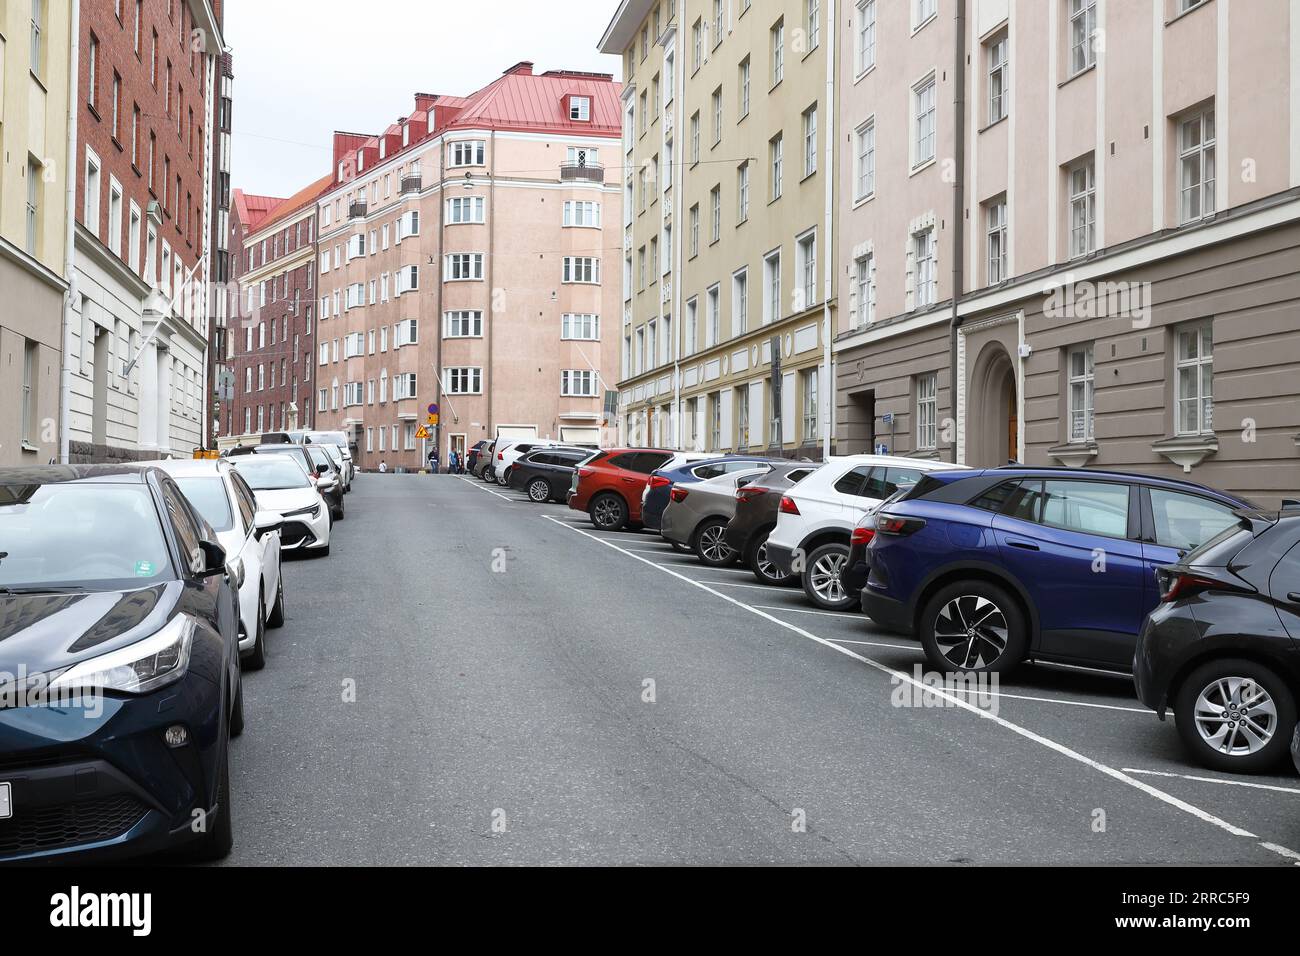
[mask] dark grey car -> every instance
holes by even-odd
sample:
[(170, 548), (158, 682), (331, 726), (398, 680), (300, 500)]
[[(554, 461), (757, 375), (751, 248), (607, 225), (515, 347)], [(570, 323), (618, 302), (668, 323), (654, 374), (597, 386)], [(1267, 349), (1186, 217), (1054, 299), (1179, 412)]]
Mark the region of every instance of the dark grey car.
[(754, 574), (760, 583), (769, 584), (792, 583), (798, 576), (785, 577), (767, 560), (765, 548), (767, 537), (775, 526), (780, 499), (784, 492), (820, 466), (817, 462), (791, 461), (776, 466), (769, 472), (738, 491), (735, 512), (727, 526), (725, 540), (726, 544), (741, 555), (741, 560)]

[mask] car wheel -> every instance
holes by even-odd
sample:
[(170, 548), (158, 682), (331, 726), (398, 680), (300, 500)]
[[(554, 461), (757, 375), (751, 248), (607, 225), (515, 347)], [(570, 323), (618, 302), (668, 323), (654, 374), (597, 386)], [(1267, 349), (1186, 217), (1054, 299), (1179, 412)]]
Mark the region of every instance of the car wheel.
[(332, 517), (336, 520), (340, 521), (345, 519), (345, 505), (342, 497), (340, 497), (336, 512)]
[(285, 621), (285, 603), (283, 583), (283, 568), (281, 568), (278, 577), (276, 598), (272, 608), (268, 623), (271, 628), (279, 628), (283, 626)]
[(605, 493), (597, 496), (590, 506), (590, 518), (592, 522), (598, 529), (608, 531), (617, 531), (623, 529), (627, 522), (628, 516), (627, 505), (617, 494)]
[(798, 579), (798, 575), (782, 575), (776, 567), (767, 557), (767, 541), (768, 533), (763, 533), (752, 541), (748, 547), (744, 562), (750, 569), (759, 583), (770, 585), (789, 585)]
[(501, 475), (497, 477), (497, 483), (503, 487), (507, 487), (509, 483), (510, 468), (508, 468), (503, 471)]
[(228, 856), (233, 846), (233, 822), (231, 809), (229, 767), (229, 740), (231, 729), (228, 725), (221, 742), (221, 752), (218, 759), (217, 819), (205, 821), (211, 826), (199, 839), (186, 848), (185, 857), (193, 862), (212, 862)]
[(920, 620), (920, 639), (930, 665), (941, 672), (1005, 672), (1023, 661), (1028, 644), (1025, 618), (1018, 604), (1005, 589), (987, 581), (972, 580), (954, 583), (939, 590), (927, 604)]
[(1216, 770), (1253, 773), (1273, 769), (1286, 756), (1297, 718), (1295, 697), (1285, 683), (1269, 668), (1249, 660), (1227, 658), (1207, 662), (1196, 669), (1182, 682), (1173, 700), (1175, 723), (1187, 748), (1199, 763)]
[(847, 564), (849, 549), (848, 545), (840, 542), (831, 542), (815, 549), (807, 558), (807, 563), (801, 578), (802, 585), (811, 602), (823, 610), (836, 611), (849, 611), (860, 604), (860, 595), (849, 593), (842, 582), (841, 575)]
[(726, 520), (714, 518), (701, 522), (692, 537), (691, 548), (700, 562), (710, 567), (724, 567), (733, 563), (737, 557), (737, 553), (725, 543)]
[(237, 682), (234, 704), (230, 718), (230, 734), (232, 738), (242, 735), (245, 723), (244, 718), (242, 684), (242, 670)]
[(527, 494), (530, 500), (536, 503), (545, 503), (550, 499), (551, 495), (549, 484), (545, 479), (537, 478), (528, 483), (527, 490)]
[(264, 600), (259, 594), (258, 613), (256, 628), (256, 635), (253, 647), (248, 654), (242, 660), (242, 666), (244, 670), (254, 671), (262, 669), (266, 662), (265, 625), (265, 611)]

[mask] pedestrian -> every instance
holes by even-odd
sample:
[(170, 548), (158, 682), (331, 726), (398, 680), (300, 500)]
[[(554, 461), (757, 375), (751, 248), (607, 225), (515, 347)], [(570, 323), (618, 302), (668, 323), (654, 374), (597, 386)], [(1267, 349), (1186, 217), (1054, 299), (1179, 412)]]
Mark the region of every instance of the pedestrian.
[(378, 468), (379, 473), (387, 473), (387, 465), (385, 460), (381, 458)]
[(432, 474), (439, 474), (439, 459), (437, 447), (435, 446), (430, 449), (428, 458), (429, 467)]
[(454, 448), (449, 451), (448, 466), (448, 473), (454, 475), (459, 473), (458, 470), (459, 456)]

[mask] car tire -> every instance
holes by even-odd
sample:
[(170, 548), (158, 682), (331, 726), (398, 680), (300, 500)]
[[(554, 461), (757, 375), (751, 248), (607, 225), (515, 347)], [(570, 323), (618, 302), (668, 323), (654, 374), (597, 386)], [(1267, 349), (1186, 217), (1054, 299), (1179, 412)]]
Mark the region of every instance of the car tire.
[(709, 567), (728, 567), (736, 561), (738, 554), (725, 543), (726, 519), (710, 518), (700, 523), (691, 537), (691, 549), (700, 562)]
[(184, 855), (187, 860), (195, 862), (213, 862), (227, 857), (233, 846), (233, 816), (231, 810), (229, 760), (229, 740), (232, 730), (228, 725), (222, 740), (222, 749), (218, 762), (219, 777), (217, 803), (217, 818), (214, 826), (186, 848)]
[(268, 621), (268, 625), (273, 628), (283, 627), (285, 620), (285, 603), (283, 583), (283, 566), (278, 576), (276, 597)]
[(755, 535), (748, 546), (743, 561), (760, 584), (779, 586), (785, 586), (795, 583), (799, 578), (797, 574), (781, 575), (774, 565), (766, 560), (766, 545), (770, 531)]
[(589, 509), (589, 516), (592, 523), (596, 528), (605, 531), (616, 531), (623, 530), (628, 520), (628, 507), (621, 497), (614, 493), (606, 492), (596, 496), (591, 503)]
[(1017, 602), (1006, 589), (988, 581), (975, 579), (955, 582), (942, 588), (931, 597), (921, 615), (918, 635), (930, 666), (939, 672), (987, 673), (1008, 671), (1023, 662), (1028, 646), (1028, 630), (1024, 614)]
[(665, 538), (664, 540), (673, 547), (673, 550), (679, 553), (692, 553), (690, 548), (677, 542)]
[(264, 598), (259, 594), (257, 627), (256, 636), (252, 649), (242, 658), (241, 663), (243, 670), (254, 671), (264, 668), (266, 663), (266, 628)]
[(534, 478), (527, 484), (527, 495), (530, 500), (535, 503), (546, 503), (551, 499), (552, 495), (549, 484), (545, 479), (539, 478)]
[[(1287, 757), (1297, 718), (1296, 699), (1290, 688), (1268, 667), (1246, 659), (1224, 658), (1205, 662), (1182, 681), (1172, 701), (1176, 725), (1185, 746), (1196, 761), (1206, 767), (1224, 772), (1256, 773), (1274, 769)], [(1232, 718), (1243, 713), (1252, 717), (1249, 728), (1257, 738), (1266, 734), (1268, 738), (1261, 742), (1242, 736), (1243, 720)], [(1234, 711), (1228, 707), (1233, 704), (1246, 705), (1250, 710)], [(1216, 716), (1210, 709), (1210, 704), (1225, 706)], [(1216, 746), (1212, 740), (1221, 732), (1226, 739)], [(1246, 697), (1241, 696), (1248, 683), (1253, 686), (1255, 693), (1246, 688)], [(1222, 750), (1223, 743), (1234, 749)], [(1230, 720), (1228, 730), (1222, 725)]]
[(244, 730), (245, 721), (244, 717), (242, 683), (242, 669), (237, 682), (234, 702), (230, 718), (230, 737), (235, 738), (241, 736)]
[(800, 578), (802, 586), (810, 601), (820, 609), (830, 611), (851, 611), (860, 605), (860, 595), (847, 593), (839, 576), (847, 564), (849, 544), (841, 542), (829, 542), (818, 547), (809, 554)]

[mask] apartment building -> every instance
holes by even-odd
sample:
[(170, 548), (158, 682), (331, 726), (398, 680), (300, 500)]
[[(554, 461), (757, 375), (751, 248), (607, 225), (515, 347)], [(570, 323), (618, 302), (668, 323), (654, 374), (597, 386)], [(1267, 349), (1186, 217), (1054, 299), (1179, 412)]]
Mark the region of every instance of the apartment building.
[(208, 0), (80, 0), (79, 73), (75, 152), (76, 212), (73, 288), (65, 345), (69, 368), (63, 397), (62, 458), (77, 462), (128, 460), (187, 453), (203, 443), (208, 405), (206, 394), (212, 179), (211, 145), (217, 74), (216, 57), (223, 47), (220, 25)]
[(58, 387), (62, 349), (60, 332), (67, 286), (66, 251), (66, 192), (59, 172), (67, 161), (73, 25), (67, 3), (29, 2), (0, 4), (0, 298), (0, 466), (46, 464), (57, 455)]
[(619, 171), (619, 88), (610, 75), (556, 70), (538, 74), (524, 61), (469, 96), (415, 94), (415, 110), (376, 135), (336, 133), (330, 186), (317, 202), (319, 229), (316, 426), (349, 431), (361, 467), (420, 468), (432, 446), (445, 458), (506, 427), (515, 433), (590, 442), (609, 440), (602, 397), (617, 377), (618, 278), (607, 271), (619, 245), (614, 236), (621, 220)]
[(232, 306), (230, 327), (233, 349), (229, 364), (233, 379), (233, 397), (226, 412), (225, 435), (257, 435), (313, 425), (312, 400), (315, 380), (316, 238), (316, 200), (332, 183), (332, 176), (324, 176), (283, 201), (234, 191), (237, 245), (232, 245), (239, 300)]
[(836, 122), (833, 91), (836, 18), (828, 0), (622, 0), (598, 47), (623, 58), (623, 310), (620, 412), (623, 442), (695, 449), (820, 454), (830, 443), (829, 337), (834, 325), (835, 299), (833, 204)]
[(1292, 0), (1151, 0), (1134, 4), (1107, 0), (862, 0), (848, 7), (838, 72), (842, 122), (851, 133), (841, 171), (839, 269), (847, 288), (835, 343), (838, 444), (847, 452), (877, 447), (984, 466), (1007, 461), (1129, 469), (1184, 476), (1274, 504), (1300, 487), (1300, 73), (1300, 5)]

